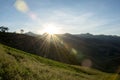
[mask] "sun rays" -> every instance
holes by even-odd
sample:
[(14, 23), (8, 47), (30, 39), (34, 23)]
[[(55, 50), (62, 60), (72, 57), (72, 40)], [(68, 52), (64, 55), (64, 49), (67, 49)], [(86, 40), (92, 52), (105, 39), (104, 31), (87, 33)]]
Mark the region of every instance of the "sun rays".
[(52, 35), (53, 34), (57, 33), (57, 29), (58, 28), (54, 27), (49, 26), (51, 27), (46, 27), (44, 31), (47, 32), (47, 33)]
[(43, 25), (44, 27), (42, 31), (44, 34), (45, 32), (51, 35), (56, 34), (60, 32), (60, 30), (57, 26), (56, 28), (56, 24), (52, 23), (47, 23)]
[(75, 54), (73, 54), (70, 52), (72, 48), (61, 39), (63, 38), (61, 38), (56, 34), (45, 33), (43, 34), (41, 39), (43, 40), (42, 46), (40, 48), (42, 54), (43, 52), (42, 56), (48, 58), (48, 57), (55, 60), (62, 62), (69, 63), (71, 63), (70, 57), (71, 58), (72, 56), (74, 61), (75, 59), (74, 60), (75, 56), (74, 58)]

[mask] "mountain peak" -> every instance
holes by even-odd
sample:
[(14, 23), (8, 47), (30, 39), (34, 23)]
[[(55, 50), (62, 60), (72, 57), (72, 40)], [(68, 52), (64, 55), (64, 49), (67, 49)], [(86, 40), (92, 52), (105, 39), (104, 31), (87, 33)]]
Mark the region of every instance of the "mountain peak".
[(35, 37), (39, 35), (34, 33), (30, 31), (25, 33), (26, 35)]

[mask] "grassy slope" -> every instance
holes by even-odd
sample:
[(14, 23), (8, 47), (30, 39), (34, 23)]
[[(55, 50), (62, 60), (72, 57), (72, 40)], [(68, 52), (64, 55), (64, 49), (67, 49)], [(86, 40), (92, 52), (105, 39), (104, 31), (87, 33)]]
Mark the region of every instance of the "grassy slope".
[[(96, 70), (83, 67), (81, 67), (65, 64), (54, 61), (47, 59), (34, 55), (27, 53), (24, 52), (13, 48), (8, 47), (4, 45), (0, 44), (0, 80), (120, 80), (120, 76), (119, 78), (118, 74), (110, 74), (101, 72)], [(51, 54), (52, 56), (52, 53)]]

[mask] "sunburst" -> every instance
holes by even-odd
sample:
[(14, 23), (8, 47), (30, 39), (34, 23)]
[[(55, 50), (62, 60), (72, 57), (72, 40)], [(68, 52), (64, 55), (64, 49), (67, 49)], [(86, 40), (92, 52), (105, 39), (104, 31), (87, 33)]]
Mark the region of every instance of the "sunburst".
[(58, 28), (56, 24), (52, 23), (46, 23), (45, 25), (44, 23), (43, 33), (47, 33), (51, 35), (55, 34), (60, 33), (60, 29)]

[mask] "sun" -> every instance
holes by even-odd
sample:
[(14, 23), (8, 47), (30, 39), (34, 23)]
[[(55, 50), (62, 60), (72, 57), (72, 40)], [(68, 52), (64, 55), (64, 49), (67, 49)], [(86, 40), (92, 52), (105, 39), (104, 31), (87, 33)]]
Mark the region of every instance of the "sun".
[(44, 28), (43, 32), (46, 33), (51, 34), (51, 35), (59, 33), (59, 29), (56, 27), (54, 26), (56, 25), (48, 25)]

